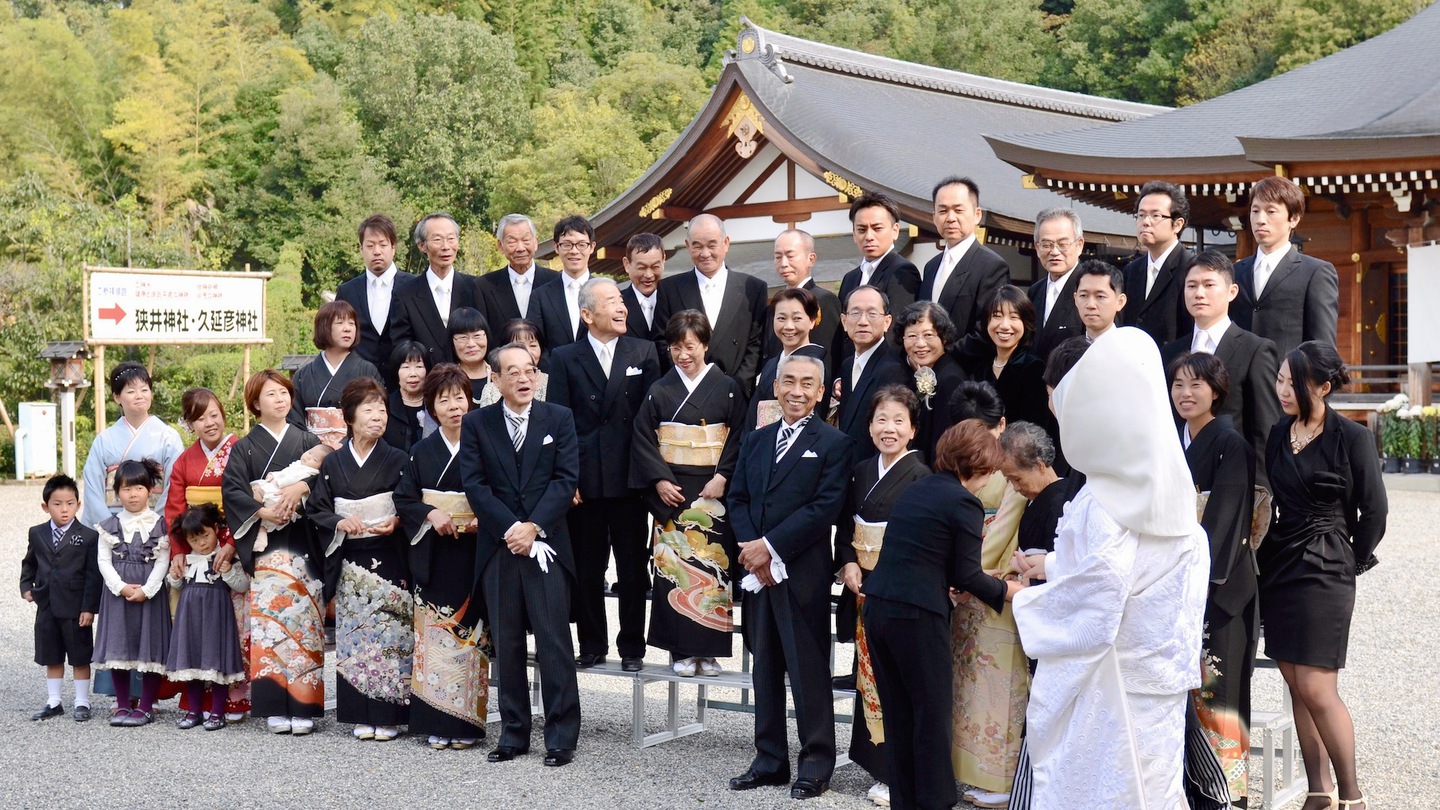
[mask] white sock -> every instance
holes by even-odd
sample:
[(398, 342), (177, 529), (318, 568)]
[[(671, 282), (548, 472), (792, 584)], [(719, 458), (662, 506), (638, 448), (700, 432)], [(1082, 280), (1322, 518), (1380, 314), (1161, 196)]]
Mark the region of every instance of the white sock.
[(47, 706), (60, 706), (62, 702), (62, 688), (64, 680), (63, 678), (47, 678), (46, 680), (48, 697)]
[(77, 679), (74, 681), (75, 689), (75, 706), (90, 706), (90, 689), (91, 681), (88, 679)]

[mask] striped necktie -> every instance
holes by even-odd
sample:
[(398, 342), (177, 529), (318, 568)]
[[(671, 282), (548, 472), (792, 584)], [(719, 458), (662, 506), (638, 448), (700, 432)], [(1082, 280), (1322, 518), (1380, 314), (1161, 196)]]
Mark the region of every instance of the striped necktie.
[(52, 525), (52, 544), (53, 550), (58, 551), (64, 533), (64, 529), (60, 527)]
[(809, 421), (810, 416), (806, 416), (793, 425), (782, 425), (775, 453), (775, 463), (779, 462), (785, 453), (796, 434), (802, 430)]
[(518, 455), (525, 440), (526, 432), (525, 418), (506, 411), (506, 417), (510, 424), (514, 449)]

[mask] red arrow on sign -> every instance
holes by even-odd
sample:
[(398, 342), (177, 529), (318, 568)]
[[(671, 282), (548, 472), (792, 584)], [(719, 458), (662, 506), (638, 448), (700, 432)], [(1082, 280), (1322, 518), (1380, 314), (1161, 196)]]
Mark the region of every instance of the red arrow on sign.
[(126, 316), (126, 312), (122, 309), (120, 305), (116, 304), (108, 308), (101, 308), (98, 313), (100, 319), (107, 319), (112, 320), (117, 325)]

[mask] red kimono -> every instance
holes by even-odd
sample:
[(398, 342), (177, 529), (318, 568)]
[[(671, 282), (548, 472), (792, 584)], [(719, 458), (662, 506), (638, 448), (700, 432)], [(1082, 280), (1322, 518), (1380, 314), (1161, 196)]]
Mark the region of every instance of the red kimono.
[[(164, 509), (164, 515), (171, 534), (171, 556), (190, 553), (189, 545), (179, 528), (180, 517), (190, 505), (187, 494), (194, 487), (215, 487), (214, 503), (220, 507), (219, 489), (232, 447), (238, 439), (234, 434), (227, 434), (215, 452), (208, 457), (201, 442), (197, 440), (177, 457), (170, 475), (170, 485)], [(243, 661), (249, 661), (249, 616), (248, 593), (233, 594)], [(226, 707), (227, 714), (242, 714), (250, 711), (249, 680), (230, 685)], [(168, 681), (161, 689), (161, 697), (179, 693), (182, 709), (189, 709), (182, 686)], [(219, 544), (233, 546), (234, 542), (228, 527), (222, 524), (218, 533)]]

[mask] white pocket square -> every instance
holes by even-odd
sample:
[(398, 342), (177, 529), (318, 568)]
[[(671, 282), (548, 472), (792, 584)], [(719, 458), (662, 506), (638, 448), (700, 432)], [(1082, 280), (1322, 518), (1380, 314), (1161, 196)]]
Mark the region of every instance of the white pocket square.
[(804, 458), (818, 458), (818, 454), (811, 450), (805, 450), (801, 457)]
[(642, 370), (638, 367), (632, 366), (626, 367), (625, 376), (638, 376), (642, 374)]
[(554, 440), (552, 435), (547, 434), (542, 441), (542, 446), (552, 444)]

